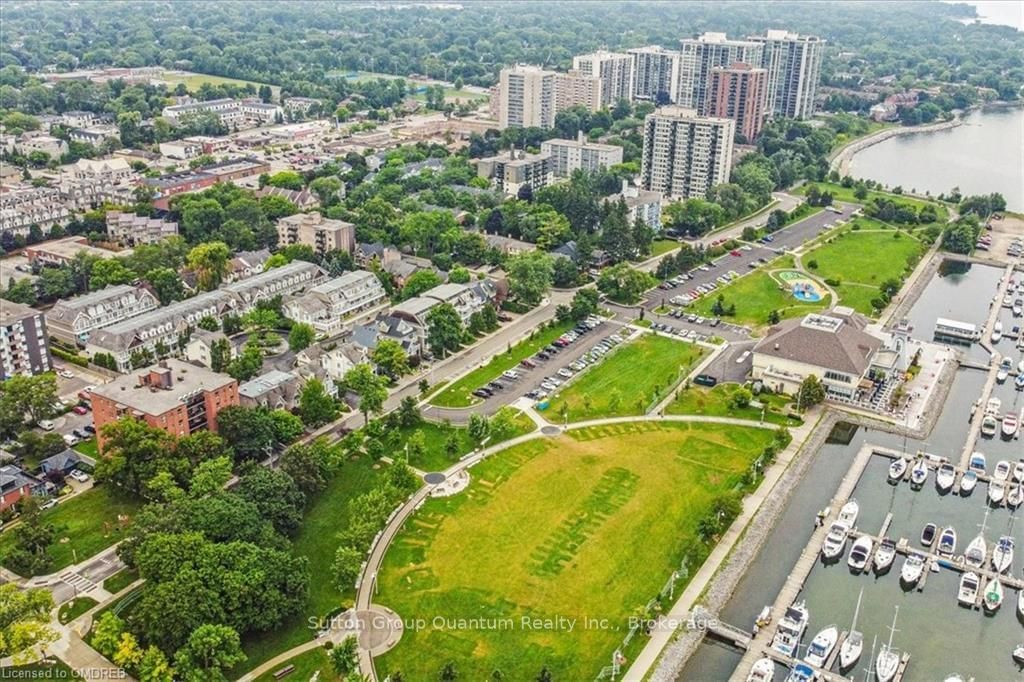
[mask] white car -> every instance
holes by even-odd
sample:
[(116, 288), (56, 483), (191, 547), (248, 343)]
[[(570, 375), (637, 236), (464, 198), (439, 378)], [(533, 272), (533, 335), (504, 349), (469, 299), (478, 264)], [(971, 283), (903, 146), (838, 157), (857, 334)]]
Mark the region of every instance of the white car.
[(557, 387), (553, 384), (548, 381), (543, 381), (540, 385), (541, 388), (549, 392), (554, 392)]
[(77, 469), (73, 469), (69, 474), (70, 477), (76, 481), (83, 483), (89, 480), (89, 475)]
[(558, 370), (557, 374), (567, 379), (572, 377), (573, 373), (570, 369), (566, 368), (561, 368), (563, 369)]
[(62, 437), (65, 443), (70, 447), (80, 442), (79, 438), (71, 434), (64, 434)]
[(513, 380), (517, 379), (519, 376), (518, 372), (512, 370), (508, 370), (504, 372), (503, 371), (502, 376), (508, 379)]
[(38, 422), (38, 426), (42, 429), (46, 431), (51, 431), (56, 427), (53, 421), (44, 419)]
[(554, 377), (549, 376), (549, 377), (544, 378), (546, 382), (550, 383), (556, 387), (560, 385), (561, 385), (562, 381)]
[(57, 372), (58, 375), (66, 379), (73, 379), (75, 375), (68, 370), (64, 369)]

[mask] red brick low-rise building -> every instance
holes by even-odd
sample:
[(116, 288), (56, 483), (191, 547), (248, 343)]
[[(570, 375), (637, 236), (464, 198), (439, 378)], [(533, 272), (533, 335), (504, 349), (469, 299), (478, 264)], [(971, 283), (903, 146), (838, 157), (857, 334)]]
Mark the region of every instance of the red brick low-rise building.
[(168, 359), (132, 375), (125, 376), (94, 389), (91, 393), (94, 424), (97, 430), (99, 443), (102, 449), (102, 427), (123, 417), (135, 417), (176, 437), (185, 436), (200, 430), (217, 431), (217, 414), (226, 407), (239, 405), (238, 383), (232, 378), (175, 359)]

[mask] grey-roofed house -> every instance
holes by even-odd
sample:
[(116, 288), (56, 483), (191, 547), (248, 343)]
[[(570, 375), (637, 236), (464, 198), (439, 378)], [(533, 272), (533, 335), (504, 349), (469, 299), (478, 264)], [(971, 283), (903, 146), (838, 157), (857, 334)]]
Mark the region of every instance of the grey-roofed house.
[(61, 452), (46, 458), (39, 462), (39, 470), (44, 475), (52, 473), (58, 473), (64, 475), (69, 473), (80, 465), (84, 463), (91, 466), (95, 464), (95, 460), (69, 448)]
[(378, 316), (374, 321), (364, 324), (358, 324), (354, 326), (352, 334), (353, 343), (371, 351), (376, 348), (379, 341), (384, 338), (393, 339), (399, 343), (408, 356), (413, 357), (421, 355), (422, 347), (420, 330), (407, 320), (392, 314)]
[(437, 299), (420, 296), (408, 299), (392, 307), (391, 314), (396, 317), (404, 320), (419, 327), (421, 330), (425, 330), (427, 323), (426, 319), (428, 312), (442, 302)]
[(266, 262), (271, 256), (270, 250), (265, 248), (261, 250), (237, 252), (229, 263), (229, 280), (234, 281), (241, 280), (263, 272)]
[(238, 389), (239, 398), (241, 406), (255, 407), (260, 406), (275, 409), (290, 409), (296, 405), (300, 393), (302, 381), (296, 373), (279, 371), (275, 369), (258, 376), (240, 385)]
[(284, 302), (282, 308), (285, 316), (294, 321), (309, 324), (320, 335), (331, 337), (341, 333), (350, 319), (384, 305), (388, 301), (387, 294), (376, 275), (364, 270), (356, 270), (342, 275), (311, 288), (300, 296), (293, 297)]
[(20, 500), (33, 494), (40, 494), (44, 489), (43, 482), (27, 473), (14, 464), (0, 466), (0, 511), (5, 511)]
[(184, 356), (186, 360), (207, 367), (212, 367), (214, 343), (221, 341), (228, 341), (228, 359), (234, 359), (237, 355), (237, 348), (222, 331), (211, 331), (197, 327), (191, 334), (189, 341), (184, 350)]
[(106, 226), (108, 239), (130, 246), (160, 242), (170, 237), (178, 235), (178, 223), (157, 218), (116, 211), (109, 211), (106, 216)]
[(754, 347), (752, 377), (775, 391), (796, 394), (803, 380), (812, 375), (817, 376), (829, 394), (844, 398), (855, 397), (876, 353), (883, 345), (883, 340), (865, 331), (866, 320), (848, 308), (838, 307), (824, 314), (813, 314), (797, 319), (786, 320), (771, 328), (766, 336)]
[(465, 324), (471, 315), (479, 311), (488, 303), (493, 301), (496, 289), (492, 282), (479, 281), (465, 284), (453, 283), (442, 284), (424, 292), (421, 297), (428, 299), (432, 299), (438, 302), (451, 304), (459, 314)]
[(97, 291), (69, 299), (61, 299), (45, 314), (49, 331), (55, 338), (70, 344), (86, 345), (92, 331), (157, 309), (160, 305), (159, 300), (153, 292), (144, 286), (123, 285), (110, 285)]

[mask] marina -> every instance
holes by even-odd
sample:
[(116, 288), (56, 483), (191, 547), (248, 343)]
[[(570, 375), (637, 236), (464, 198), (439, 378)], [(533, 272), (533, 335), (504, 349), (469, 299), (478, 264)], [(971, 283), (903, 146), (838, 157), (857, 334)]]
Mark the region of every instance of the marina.
[[(692, 658), (678, 679), (725, 678), (742, 681), (772, 659), (774, 679), (882, 679), (878, 666), (889, 669), (899, 656), (890, 680), (941, 680), (956, 674), (963, 680), (1003, 679), (1020, 676), (1019, 660), (1024, 662), (1021, 561), (1013, 557), (1018, 509), (1024, 501), (1024, 452), (1019, 439), (1023, 400), (1015, 380), (1022, 357), (1013, 337), (991, 338), (997, 322), (1013, 334), (1013, 311), (1000, 305), (1011, 279), (1021, 281), (1021, 272), (974, 264), (940, 273), (910, 309), (915, 338), (933, 343), (935, 322), (940, 316), (975, 326), (979, 339), (969, 345), (950, 341), (960, 351), (960, 367), (930, 433), (904, 435), (840, 423), (814, 457), (813, 471), (794, 493), (791, 505), (765, 543), (774, 556), (788, 550), (796, 560), (751, 571), (738, 585), (731, 600), (715, 616), (720, 626)], [(772, 648), (780, 619), (793, 604), (802, 604), (807, 614), (805, 629), (792, 655)], [(805, 660), (815, 637), (836, 623), (837, 639), (827, 658)], [(857, 664), (840, 669), (837, 653), (853, 629), (863, 644)], [(854, 524), (839, 523), (844, 506), (855, 498), (859, 510)], [(745, 632), (763, 605), (769, 604), (763, 627)], [(996, 431), (981, 430), (986, 416), (995, 420)], [(849, 558), (859, 541), (865, 556)], [(891, 634), (895, 606), (899, 608), (899, 623)]]

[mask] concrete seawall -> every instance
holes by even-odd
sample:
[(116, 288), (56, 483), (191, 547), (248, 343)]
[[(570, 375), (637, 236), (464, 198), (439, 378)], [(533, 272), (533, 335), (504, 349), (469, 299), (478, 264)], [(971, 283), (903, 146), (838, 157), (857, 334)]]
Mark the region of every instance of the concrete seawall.
[(869, 147), (896, 136), (944, 130), (956, 127), (964, 122), (959, 115), (952, 119), (922, 126), (890, 128), (878, 132), (856, 141), (840, 149), (830, 162), (830, 170), (837, 170), (842, 177), (848, 175), (851, 161), (857, 153)]

